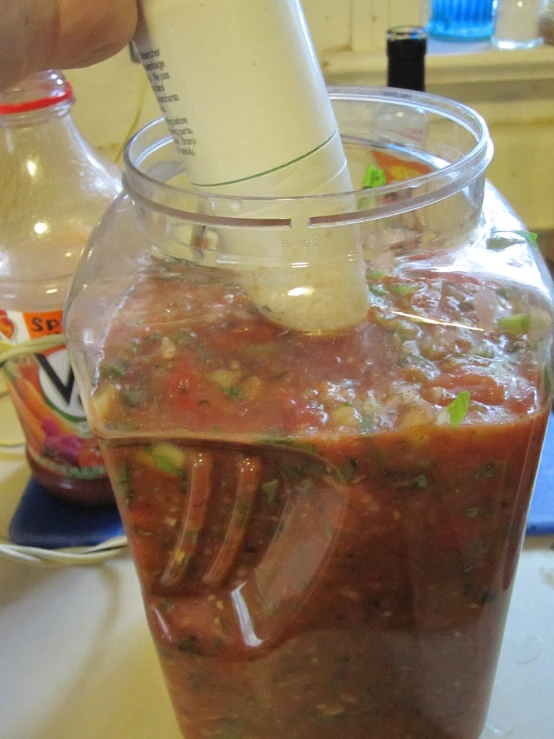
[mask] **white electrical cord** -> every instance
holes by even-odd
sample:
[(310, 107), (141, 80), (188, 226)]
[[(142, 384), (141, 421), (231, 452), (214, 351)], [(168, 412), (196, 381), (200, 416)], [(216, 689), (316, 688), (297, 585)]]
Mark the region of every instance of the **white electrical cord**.
[(41, 567), (56, 567), (96, 565), (118, 556), (127, 546), (126, 536), (117, 536), (109, 539), (95, 546), (63, 549), (47, 549), (29, 546), (18, 545), (0, 537), (0, 555), (10, 560)]

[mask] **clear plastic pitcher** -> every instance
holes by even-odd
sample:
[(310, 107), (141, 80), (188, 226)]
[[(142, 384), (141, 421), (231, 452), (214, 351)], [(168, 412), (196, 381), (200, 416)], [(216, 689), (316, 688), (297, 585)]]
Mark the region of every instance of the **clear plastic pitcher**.
[[(75, 278), (65, 316), (65, 330), (89, 422), (101, 442), (142, 587), (146, 613), (183, 734), (189, 739), (321, 739), (477, 739), (484, 723), (534, 479), (551, 401), (552, 283), (532, 238), (484, 179), (493, 152), (485, 124), (477, 114), (457, 103), (419, 93), (349, 88), (330, 91), (357, 193), (275, 201), (199, 194), (191, 190), (164, 122), (149, 124), (127, 145), (124, 192), (92, 236)], [(339, 271), (331, 245), (338, 238), (362, 247), (370, 306), (363, 322), (341, 333), (303, 332), (289, 328), (250, 297), (251, 285), (280, 290), (287, 271), (287, 308), (296, 310), (319, 289), (311, 278), (313, 263)], [(418, 138), (382, 125), (383, 117), (411, 120), (425, 120)], [(299, 217), (309, 237), (295, 244)]]

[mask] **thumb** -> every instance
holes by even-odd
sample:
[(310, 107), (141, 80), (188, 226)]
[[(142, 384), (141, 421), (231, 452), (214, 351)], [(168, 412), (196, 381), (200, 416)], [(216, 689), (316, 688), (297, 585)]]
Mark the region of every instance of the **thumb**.
[(56, 0), (57, 9), (53, 35), (53, 42), (49, 50), (49, 58), (47, 66), (65, 69), (87, 66), (101, 61), (117, 53), (131, 40), (137, 24), (137, 0)]
[(103, 60), (118, 52), (131, 40), (137, 23), (137, 0), (0, 0), (0, 91), (38, 71), (51, 68), (67, 69), (86, 66)]

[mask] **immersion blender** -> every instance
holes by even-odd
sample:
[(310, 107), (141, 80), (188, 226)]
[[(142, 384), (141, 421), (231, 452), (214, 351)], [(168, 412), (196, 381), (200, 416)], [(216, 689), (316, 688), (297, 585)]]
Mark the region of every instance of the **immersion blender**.
[[(316, 333), (341, 330), (357, 324), (367, 315), (368, 299), (361, 249), (354, 226), (346, 237), (331, 227), (315, 231), (309, 227), (309, 216), (330, 214), (337, 209), (336, 199), (320, 199), (316, 205), (301, 200), (290, 203), (277, 200), (262, 206), (248, 201), (248, 197), (275, 198), (352, 192), (353, 188), (337, 125), (299, 0), (139, 0), (139, 22), (134, 42), (192, 184), (197, 191), (217, 195), (236, 196), (241, 218), (282, 218), (293, 212), (292, 224), (288, 232), (219, 230), (220, 249), (241, 263), (241, 278), (254, 303), (272, 320), (295, 329)], [(349, 210), (354, 199), (342, 198), (341, 211)], [(223, 216), (227, 203), (218, 203), (218, 214)], [(256, 254), (260, 259), (251, 261), (238, 259)]]

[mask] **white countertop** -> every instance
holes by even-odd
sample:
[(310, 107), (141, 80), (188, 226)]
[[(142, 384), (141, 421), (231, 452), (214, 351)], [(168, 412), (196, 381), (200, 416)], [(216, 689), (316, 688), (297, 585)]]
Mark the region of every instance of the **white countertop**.
[[(179, 734), (144, 618), (138, 585), (129, 556), (122, 556), (103, 565), (84, 568), (43, 569), (0, 559), (0, 739), (181, 739)], [(554, 555), (554, 537), (527, 539), (520, 563), (487, 729), (482, 739), (552, 739), (554, 732)], [(29, 471), (20, 451), (0, 452), (0, 533), (4, 534)], [(0, 399), (0, 436), (15, 436), (18, 432), (6, 399)]]

